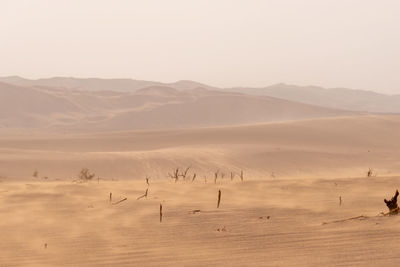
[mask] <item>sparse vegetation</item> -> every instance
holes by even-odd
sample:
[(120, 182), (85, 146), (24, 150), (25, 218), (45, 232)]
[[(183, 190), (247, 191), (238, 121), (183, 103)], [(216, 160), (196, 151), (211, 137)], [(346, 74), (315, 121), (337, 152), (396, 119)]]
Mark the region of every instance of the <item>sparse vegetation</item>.
[(171, 173), (168, 173), (168, 176), (172, 179), (174, 179), (175, 183), (179, 180), (179, 168), (176, 168), (171, 175)]
[(91, 173), (88, 168), (82, 168), (79, 174), (79, 179), (82, 181), (88, 181), (92, 180), (95, 175), (95, 173)]

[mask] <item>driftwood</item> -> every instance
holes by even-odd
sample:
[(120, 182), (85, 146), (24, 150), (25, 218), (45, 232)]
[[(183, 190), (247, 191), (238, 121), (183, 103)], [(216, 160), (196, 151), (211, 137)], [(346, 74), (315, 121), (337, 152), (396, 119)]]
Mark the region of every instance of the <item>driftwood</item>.
[(399, 195), (399, 193), (397, 189), (394, 196), (393, 196), (391, 200), (388, 200), (384, 199), (384, 201), (389, 210), (389, 213), (398, 213), (399, 209), (399, 207), (397, 203), (397, 199)]

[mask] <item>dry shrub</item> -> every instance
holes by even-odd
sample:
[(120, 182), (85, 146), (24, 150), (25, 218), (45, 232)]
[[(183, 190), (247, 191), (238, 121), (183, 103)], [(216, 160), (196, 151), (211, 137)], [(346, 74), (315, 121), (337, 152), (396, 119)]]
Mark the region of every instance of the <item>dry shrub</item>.
[(87, 168), (82, 168), (82, 169), (79, 174), (79, 179), (83, 181), (88, 181), (92, 180), (95, 175), (95, 173), (90, 173), (89, 169)]

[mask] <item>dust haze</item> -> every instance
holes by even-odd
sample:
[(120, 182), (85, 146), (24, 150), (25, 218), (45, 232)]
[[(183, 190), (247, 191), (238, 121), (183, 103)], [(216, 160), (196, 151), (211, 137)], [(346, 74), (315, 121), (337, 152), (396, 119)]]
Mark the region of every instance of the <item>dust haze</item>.
[(399, 262), (396, 234), (400, 231), (397, 202), (400, 174), (400, 81), (397, 74), (399, 67), (398, 1), (290, 1), (113, 1), (7, 1), (1, 1), (0, 25), (0, 176), (0, 227), (4, 233), (0, 242), (0, 266), (352, 266), (396, 266)]

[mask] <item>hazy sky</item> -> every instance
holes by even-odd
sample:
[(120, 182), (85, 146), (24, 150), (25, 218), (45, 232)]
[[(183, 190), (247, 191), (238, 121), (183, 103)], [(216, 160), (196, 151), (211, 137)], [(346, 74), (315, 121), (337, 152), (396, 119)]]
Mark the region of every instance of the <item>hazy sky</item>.
[(30, 78), (62, 76), (117, 78), (129, 78), (169, 82), (184, 79), (194, 80), (217, 86), (263, 86), (281, 82), (303, 85), (313, 84), (328, 87), (347, 87), (385, 92), (400, 93), (400, 0), (392, 0), (207, 0), (21, 0), (0, 0), (0, 76), (18, 75)]

